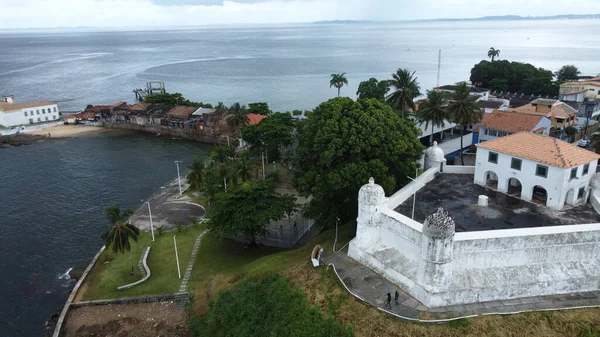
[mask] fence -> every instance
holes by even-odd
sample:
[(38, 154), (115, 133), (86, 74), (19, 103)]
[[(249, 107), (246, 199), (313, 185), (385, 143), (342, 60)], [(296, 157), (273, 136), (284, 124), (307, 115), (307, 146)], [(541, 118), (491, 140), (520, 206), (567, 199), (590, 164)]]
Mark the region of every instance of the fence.
[(40, 124), (35, 125), (25, 126), (16, 127), (12, 129), (2, 130), (0, 130), (0, 135), (12, 135), (18, 133), (25, 133), (29, 132), (43, 129), (60, 125), (62, 125), (65, 123), (62, 121), (56, 121), (56, 122)]

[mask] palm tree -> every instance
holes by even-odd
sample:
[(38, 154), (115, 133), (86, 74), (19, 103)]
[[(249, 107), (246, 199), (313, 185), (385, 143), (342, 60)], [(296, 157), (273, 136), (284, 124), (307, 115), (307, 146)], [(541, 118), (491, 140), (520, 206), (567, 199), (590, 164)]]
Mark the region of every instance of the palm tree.
[(469, 88), (465, 82), (458, 84), (455, 92), (450, 99), (451, 102), (448, 106), (448, 114), (453, 122), (461, 126), (461, 141), (460, 156), (462, 165), (464, 165), (463, 153), (463, 137), (467, 127), (471, 123), (476, 123), (480, 121), (482, 117), (482, 113), (480, 105), (476, 102), (476, 98), (470, 95)]
[(246, 124), (249, 122), (249, 118), (247, 116), (247, 111), (245, 106), (238, 103), (234, 103), (229, 109), (225, 117), (227, 123), (230, 127), (234, 129)]
[(343, 74), (332, 74), (331, 77), (330, 84), (330, 88), (335, 86), (338, 90), (338, 97), (340, 97), (340, 90), (343, 86), (348, 84), (348, 81), (346, 77), (345, 78), (346, 73), (341, 73)]
[(425, 128), (426, 130), (430, 122), (432, 129), (430, 137), (430, 144), (433, 144), (434, 127), (444, 127), (444, 121), (448, 119), (447, 104), (448, 106), (447, 93), (441, 91), (429, 90), (427, 93), (427, 100), (421, 103), (418, 110), (416, 112), (417, 117), (421, 120), (421, 124), (425, 122)]
[(499, 57), (500, 53), (500, 50), (498, 50), (493, 47), (491, 47), (487, 54), (489, 59), (490, 58), (491, 58), (491, 62), (494, 62), (495, 57)]
[(218, 103), (215, 107), (215, 112), (218, 114), (222, 114), (228, 111), (227, 107), (224, 104), (223, 102), (218, 102)]
[(251, 179), (252, 167), (249, 162), (247, 158), (245, 156), (240, 158), (237, 162), (235, 167), (235, 171), (236, 175), (240, 177), (242, 181), (243, 182), (247, 181)]
[(112, 206), (105, 209), (105, 215), (112, 226), (107, 231), (102, 234), (102, 238), (104, 241), (106, 247), (112, 246), (112, 251), (115, 253), (122, 253), (129, 252), (129, 258), (131, 265), (131, 275), (134, 275), (134, 267), (131, 254), (130, 238), (137, 242), (139, 237), (140, 230), (136, 227), (127, 222), (127, 218), (135, 213), (130, 209), (121, 212), (118, 206)]
[(387, 102), (395, 109), (404, 111), (411, 107), (416, 112), (416, 107), (414, 101), (414, 99), (421, 95), (420, 88), (417, 81), (417, 77), (414, 76), (416, 72), (411, 72), (407, 69), (398, 69), (396, 73), (392, 74), (393, 79), (388, 81), (389, 85), (395, 90), (387, 97)]
[(194, 190), (198, 190), (202, 188), (204, 183), (203, 179), (204, 175), (203, 172), (205, 168), (205, 160), (203, 156), (196, 156), (193, 160), (191, 165), (187, 167), (190, 169), (189, 173), (187, 177), (187, 181), (190, 185), (190, 188)]

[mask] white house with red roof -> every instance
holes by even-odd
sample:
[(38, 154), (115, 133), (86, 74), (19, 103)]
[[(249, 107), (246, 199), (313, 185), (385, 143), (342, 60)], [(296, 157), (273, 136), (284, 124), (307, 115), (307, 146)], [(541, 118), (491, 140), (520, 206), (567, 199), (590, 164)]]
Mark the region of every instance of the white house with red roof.
[(530, 114), (525, 114), (516, 112), (496, 110), (488, 114), (484, 114), (479, 127), (479, 141), (487, 141), (519, 132), (530, 132), (548, 136), (551, 128), (551, 120), (545, 116)]
[(507, 194), (516, 196), (524, 200), (540, 202), (553, 209), (562, 210), (565, 204), (573, 205), (587, 202), (590, 190), (590, 182), (596, 171), (597, 163), (600, 155), (555, 138), (527, 132), (522, 132), (477, 144), (477, 149), (474, 182), (480, 185), (487, 186)]
[(0, 125), (7, 127), (40, 123), (55, 121), (59, 120), (60, 116), (58, 106), (57, 104), (51, 101), (35, 101), (15, 103), (14, 96), (4, 96), (0, 103)]

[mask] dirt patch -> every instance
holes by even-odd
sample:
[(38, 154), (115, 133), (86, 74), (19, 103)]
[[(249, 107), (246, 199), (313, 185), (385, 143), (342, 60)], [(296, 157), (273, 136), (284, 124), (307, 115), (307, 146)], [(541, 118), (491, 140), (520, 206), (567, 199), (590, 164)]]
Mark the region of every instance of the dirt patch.
[(122, 304), (80, 307), (71, 309), (65, 324), (65, 337), (81, 337), (85, 336), (108, 337), (116, 336), (121, 337), (152, 337), (159, 336), (186, 337), (190, 336), (187, 326), (187, 312), (175, 309), (174, 303), (170, 302), (160, 302), (140, 304)]

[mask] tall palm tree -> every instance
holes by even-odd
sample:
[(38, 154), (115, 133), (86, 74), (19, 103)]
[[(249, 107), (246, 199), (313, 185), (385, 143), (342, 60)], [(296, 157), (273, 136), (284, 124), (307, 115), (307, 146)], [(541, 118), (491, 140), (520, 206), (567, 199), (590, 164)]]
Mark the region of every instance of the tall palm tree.
[(430, 122), (432, 128), (430, 138), (430, 144), (433, 144), (434, 127), (444, 127), (444, 121), (448, 119), (447, 104), (448, 106), (447, 93), (445, 92), (433, 90), (429, 90), (427, 93), (427, 100), (421, 103), (418, 110), (416, 112), (416, 116), (421, 120), (421, 124), (425, 122), (425, 128), (426, 130)]
[(450, 99), (450, 103), (448, 106), (448, 114), (453, 122), (461, 126), (461, 142), (460, 156), (462, 165), (464, 165), (463, 153), (463, 137), (467, 127), (471, 123), (476, 123), (480, 121), (482, 117), (482, 113), (480, 105), (476, 102), (476, 98), (470, 95), (469, 88), (465, 82), (458, 84), (456, 90)]
[(190, 185), (190, 188), (194, 190), (198, 190), (202, 188), (204, 184), (203, 178), (205, 177), (203, 173), (205, 168), (205, 158), (202, 156), (197, 156), (193, 159), (192, 163), (188, 168), (190, 169), (189, 173), (187, 177), (187, 181)]
[(491, 58), (491, 62), (494, 62), (495, 58), (495, 57), (499, 57), (500, 53), (500, 50), (498, 50), (493, 47), (491, 47), (487, 54), (488, 58)]
[(416, 108), (414, 99), (421, 95), (420, 88), (414, 71), (412, 73), (407, 69), (398, 69), (396, 73), (392, 74), (392, 79), (388, 81), (389, 85), (393, 88), (393, 92), (387, 97), (387, 102), (395, 109), (404, 111), (411, 107), (415, 112)]
[(245, 105), (240, 105), (240, 103), (234, 103), (229, 109), (225, 117), (227, 123), (231, 128), (235, 129), (239, 127), (248, 123), (249, 119), (247, 115), (247, 110)]
[(244, 156), (239, 159), (236, 164), (235, 170), (236, 175), (244, 182), (250, 180), (251, 178), (252, 171), (252, 167), (250, 163), (246, 157)]
[(218, 114), (222, 114), (228, 111), (227, 107), (224, 104), (223, 102), (218, 102), (218, 103), (215, 107), (215, 112)]
[(340, 90), (343, 86), (348, 84), (348, 81), (346, 77), (345, 78), (346, 73), (341, 73), (343, 74), (332, 74), (331, 77), (330, 84), (330, 88), (335, 86), (338, 90), (338, 97), (340, 97)]
[(112, 206), (105, 209), (105, 215), (112, 226), (101, 235), (106, 247), (112, 246), (112, 251), (115, 253), (122, 253), (129, 252), (129, 258), (131, 265), (131, 275), (134, 275), (134, 266), (131, 254), (130, 238), (137, 242), (139, 237), (140, 230), (136, 227), (127, 222), (129, 216), (133, 215), (133, 211), (130, 209), (121, 212), (118, 206)]

